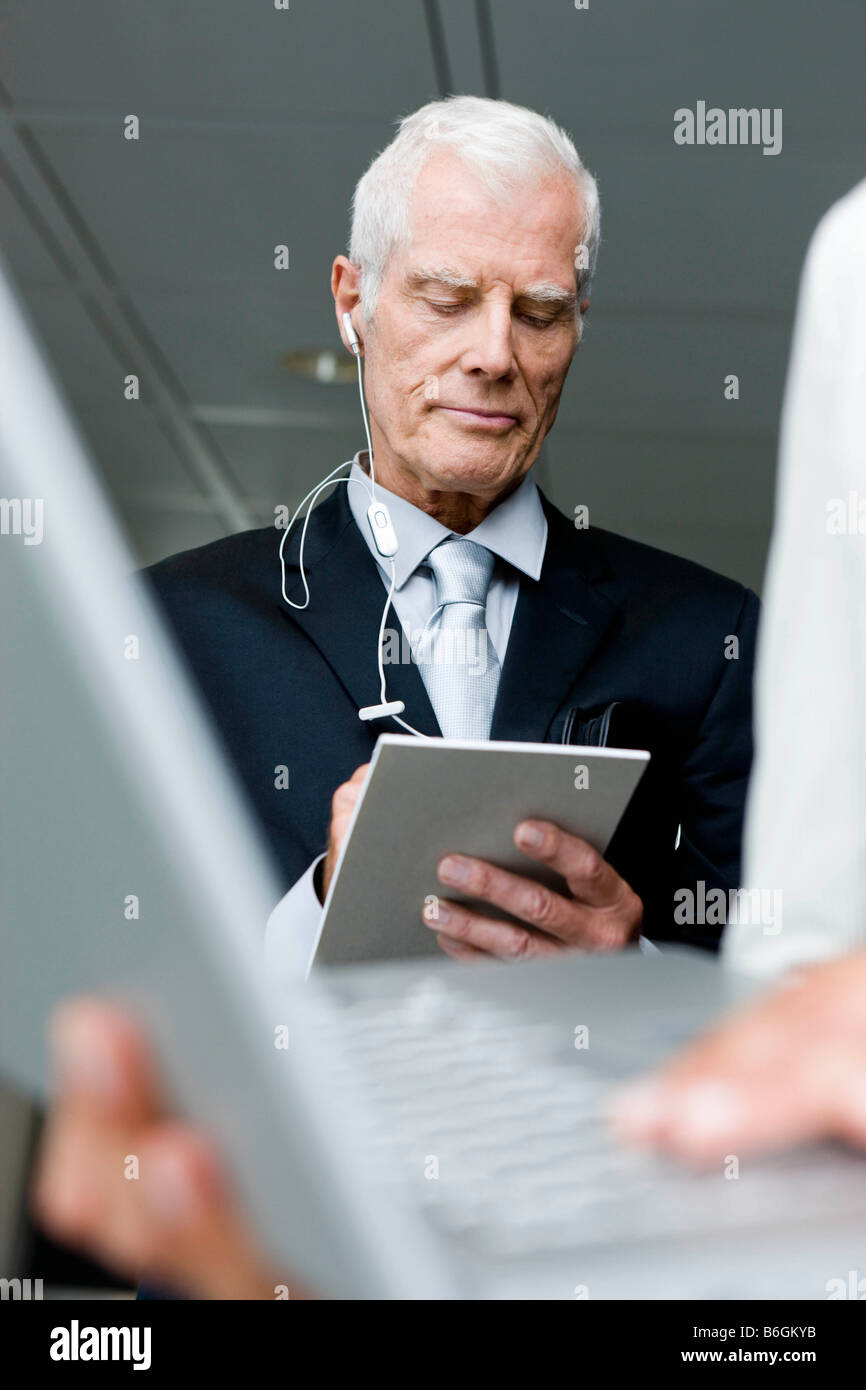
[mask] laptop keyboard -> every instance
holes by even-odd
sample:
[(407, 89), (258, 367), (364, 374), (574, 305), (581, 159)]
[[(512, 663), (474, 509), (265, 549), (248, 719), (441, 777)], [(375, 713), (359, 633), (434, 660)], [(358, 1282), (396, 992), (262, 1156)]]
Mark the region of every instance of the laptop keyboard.
[(421, 977), (400, 998), (338, 993), (337, 1010), (324, 1026), (349, 1053), (334, 1065), (333, 1082), (360, 1094), (368, 1148), (378, 1171), (409, 1187), (409, 1199), (441, 1233), (483, 1258), (509, 1259), (616, 1242), (707, 1233), (866, 1210), (866, 1171), (853, 1155), (824, 1151), (818, 1164), (813, 1149), (772, 1161), (741, 1160), (736, 1178), (731, 1161), (701, 1173), (612, 1143), (603, 1114), (611, 1082), (594, 1066), (591, 1050), (579, 1051), (560, 1025), (529, 1021), (522, 1013), (448, 987), (446, 977)]

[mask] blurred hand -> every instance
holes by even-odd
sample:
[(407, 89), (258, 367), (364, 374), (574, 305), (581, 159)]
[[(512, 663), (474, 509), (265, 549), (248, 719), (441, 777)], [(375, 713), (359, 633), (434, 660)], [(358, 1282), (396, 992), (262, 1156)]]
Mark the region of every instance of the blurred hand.
[(514, 843), (527, 857), (552, 868), (566, 881), (567, 893), (558, 893), (529, 878), (496, 867), (482, 860), (451, 853), (440, 861), (438, 868), (441, 883), (501, 908), (529, 926), (495, 920), (454, 901), (439, 899), (423, 908), (422, 919), (436, 933), (439, 944), (446, 953), (459, 959), (474, 959), (486, 955), (511, 959), (548, 955), (568, 949), (615, 951), (638, 938), (644, 910), (640, 898), (591, 845), (546, 821), (524, 821), (515, 828)]
[(327, 853), (322, 867), (321, 882), (321, 901), (324, 902), (360, 791), (370, 765), (366, 763), (357, 768), (349, 780), (338, 787), (332, 799), (332, 814)]
[(766, 997), (711, 1030), (656, 1073), (622, 1090), (611, 1115), (616, 1132), (626, 1141), (663, 1150), (697, 1162), (712, 1162), (725, 1154), (770, 1149), (818, 1138), (839, 1138), (866, 1149), (866, 952), (796, 972)]
[[(275, 1299), (278, 1285), (288, 1285), (291, 1298), (308, 1296), (287, 1275), (269, 1268), (246, 1232), (212, 1149), (195, 1130), (167, 1116), (146, 1050), (133, 1025), (122, 1012), (98, 1000), (78, 999), (64, 1005), (53, 1018), (50, 1038), (58, 1091), (48, 1117), (33, 1190), (33, 1206), (38, 1221), (60, 1241), (85, 1249), (93, 1258), (135, 1281), (142, 1277), (178, 1292), (214, 1299)], [(132, 1155), (138, 1159), (139, 1178), (125, 1177)]]

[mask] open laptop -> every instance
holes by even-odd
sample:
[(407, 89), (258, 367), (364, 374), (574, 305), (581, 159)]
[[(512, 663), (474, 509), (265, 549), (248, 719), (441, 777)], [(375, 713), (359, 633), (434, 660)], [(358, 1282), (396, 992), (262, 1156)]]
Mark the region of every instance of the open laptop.
[(713, 964), (684, 954), (572, 957), (518, 966), (461, 967), (449, 961), (328, 969), (307, 986), (282, 983), (263, 969), (263, 928), (280, 892), (236, 786), (147, 595), (130, 575), (133, 566), (8, 280), (0, 273), (0, 710), (0, 900), (4, 950), (0, 984), (0, 1068), (23, 1088), (45, 1093), (44, 1028), (53, 1004), (74, 990), (104, 993), (125, 1003), (142, 1019), (173, 1097), (219, 1144), (276, 1275), (338, 1297), (527, 1297), (534, 1298), (825, 1297), (827, 1282), (860, 1266), (866, 1233), (866, 1163), (826, 1148), (764, 1163), (742, 1162), (736, 1181), (719, 1172), (698, 1175), (612, 1147), (601, 1116), (610, 1081), (648, 1065), (729, 1004), (744, 987)]

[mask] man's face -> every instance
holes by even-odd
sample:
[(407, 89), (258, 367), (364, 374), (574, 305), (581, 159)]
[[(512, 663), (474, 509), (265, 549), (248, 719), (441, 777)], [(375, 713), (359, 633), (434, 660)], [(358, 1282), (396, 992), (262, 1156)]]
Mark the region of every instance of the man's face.
[(575, 251), (582, 235), (582, 212), (572, 183), (564, 177), (529, 183), (505, 200), (492, 197), (457, 159), (440, 154), (429, 162), (418, 179), (411, 204), (411, 241), (389, 261), (372, 323), (365, 330), (365, 384), (378, 474), (384, 484), (402, 492), (462, 492), (489, 504), (512, 489), (532, 465), (554, 420), (565, 377), (577, 344)]

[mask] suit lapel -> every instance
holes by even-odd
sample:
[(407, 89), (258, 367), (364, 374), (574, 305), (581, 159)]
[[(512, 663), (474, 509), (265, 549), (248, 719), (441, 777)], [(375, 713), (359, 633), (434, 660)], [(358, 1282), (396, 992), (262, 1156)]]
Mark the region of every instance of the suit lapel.
[[(543, 741), (558, 710), (619, 615), (619, 608), (593, 584), (607, 572), (589, 531), (577, 531), (563, 515), (542, 498), (548, 521), (548, 539), (540, 580), (522, 579), (490, 732), (491, 739)], [(354, 521), (343, 485), (313, 513), (307, 533), (304, 562), (311, 594), (309, 607), (297, 611), (279, 600), (286, 617), (308, 634), (358, 707), (377, 702), (379, 693), (376, 645), (386, 592), (376, 565)], [(404, 700), (406, 721), (430, 737), (442, 735), (416, 663), (402, 660), (385, 665), (387, 698)], [(286, 542), (286, 593), (297, 603), (304, 598), (298, 562), (300, 526)], [(388, 719), (371, 724), (371, 732), (395, 730), (394, 722)], [(387, 627), (400, 633), (400, 623), (392, 607)]]
[(495, 740), (544, 741), (556, 713), (621, 611), (589, 582), (607, 572), (588, 531), (577, 531), (563, 515), (542, 498), (548, 521), (548, 539), (541, 575), (537, 582), (523, 576), (499, 686), (490, 735)]
[[(317, 507), (309, 524), (305, 547), (304, 564), (310, 591), (309, 607), (296, 611), (280, 599), (284, 614), (310, 637), (359, 708), (379, 702), (379, 682), (376, 647), (386, 594), (381, 576), (348, 506), (345, 487), (340, 485), (326, 502)], [(416, 664), (402, 659), (385, 665), (387, 698), (404, 700), (404, 718), (421, 732), (433, 737), (442, 735)], [(298, 561), (301, 526), (285, 543), (286, 593), (296, 604), (305, 600)], [(390, 719), (370, 723), (371, 733), (399, 729)], [(386, 626), (400, 634), (400, 622), (392, 606)], [(401, 656), (408, 653), (408, 644), (400, 642)]]

